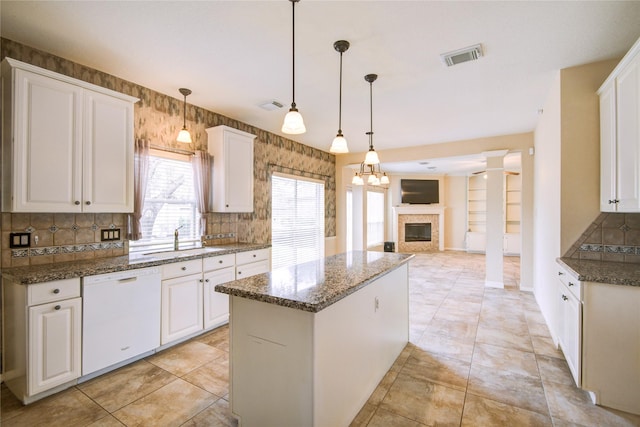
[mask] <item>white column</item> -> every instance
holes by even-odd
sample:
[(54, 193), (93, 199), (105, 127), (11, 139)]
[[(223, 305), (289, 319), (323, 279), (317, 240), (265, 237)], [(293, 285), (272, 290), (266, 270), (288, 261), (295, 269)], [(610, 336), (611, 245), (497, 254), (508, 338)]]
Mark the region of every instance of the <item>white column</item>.
[(507, 150), (497, 150), (483, 153), (487, 159), (486, 212), (486, 269), (485, 286), (489, 287), (504, 288), (503, 269), (504, 220), (504, 160)]

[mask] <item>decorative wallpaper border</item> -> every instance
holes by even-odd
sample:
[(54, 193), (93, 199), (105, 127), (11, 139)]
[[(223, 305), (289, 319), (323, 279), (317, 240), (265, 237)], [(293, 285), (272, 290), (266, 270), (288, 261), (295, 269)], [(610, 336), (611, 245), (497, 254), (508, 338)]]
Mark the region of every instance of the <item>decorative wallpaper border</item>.
[(582, 244), (579, 249), (580, 253), (581, 252), (612, 253), (630, 255), (640, 255), (640, 246), (634, 246), (612, 245), (590, 244)]
[(14, 258), (18, 258), (33, 257), (49, 255), (68, 254), (93, 251), (115, 249), (120, 249), (124, 248), (124, 241), (118, 241), (116, 242), (101, 242), (86, 244), (81, 244), (58, 246), (41, 247), (24, 249), (11, 249), (11, 256)]

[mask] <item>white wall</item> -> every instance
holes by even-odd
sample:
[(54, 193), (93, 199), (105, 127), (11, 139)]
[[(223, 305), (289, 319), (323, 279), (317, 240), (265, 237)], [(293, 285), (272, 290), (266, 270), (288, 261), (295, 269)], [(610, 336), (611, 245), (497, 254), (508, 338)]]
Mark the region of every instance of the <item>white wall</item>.
[(543, 315), (549, 325), (555, 324), (554, 295), (556, 280), (553, 274), (557, 270), (555, 266), (555, 258), (560, 256), (560, 184), (561, 180), (560, 159), (561, 150), (560, 83), (560, 73), (557, 72), (543, 108), (543, 113), (540, 118), (534, 134), (535, 151), (534, 174), (534, 196), (533, 205), (534, 231), (533, 276), (534, 292)]

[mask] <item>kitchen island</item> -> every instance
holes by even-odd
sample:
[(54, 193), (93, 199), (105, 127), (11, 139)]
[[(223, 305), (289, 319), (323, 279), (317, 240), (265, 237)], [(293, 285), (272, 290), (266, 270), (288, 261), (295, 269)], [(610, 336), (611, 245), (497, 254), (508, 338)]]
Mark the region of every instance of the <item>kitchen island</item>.
[(232, 412), (238, 417), (243, 427), (260, 426), (346, 426), (351, 422), (408, 342), (409, 329), (408, 306), (408, 262), (414, 255), (376, 252), (355, 251), (276, 270), (249, 278), (218, 285), (216, 291), (230, 294), (230, 395)]

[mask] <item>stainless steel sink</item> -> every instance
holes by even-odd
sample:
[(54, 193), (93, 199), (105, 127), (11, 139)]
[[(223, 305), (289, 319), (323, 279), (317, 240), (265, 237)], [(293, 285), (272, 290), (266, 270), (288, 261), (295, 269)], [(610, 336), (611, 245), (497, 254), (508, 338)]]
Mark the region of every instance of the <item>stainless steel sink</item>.
[(160, 259), (164, 259), (177, 258), (182, 256), (201, 255), (224, 250), (222, 248), (208, 247), (202, 248), (190, 248), (179, 250), (168, 250), (153, 252), (144, 253), (143, 255)]

